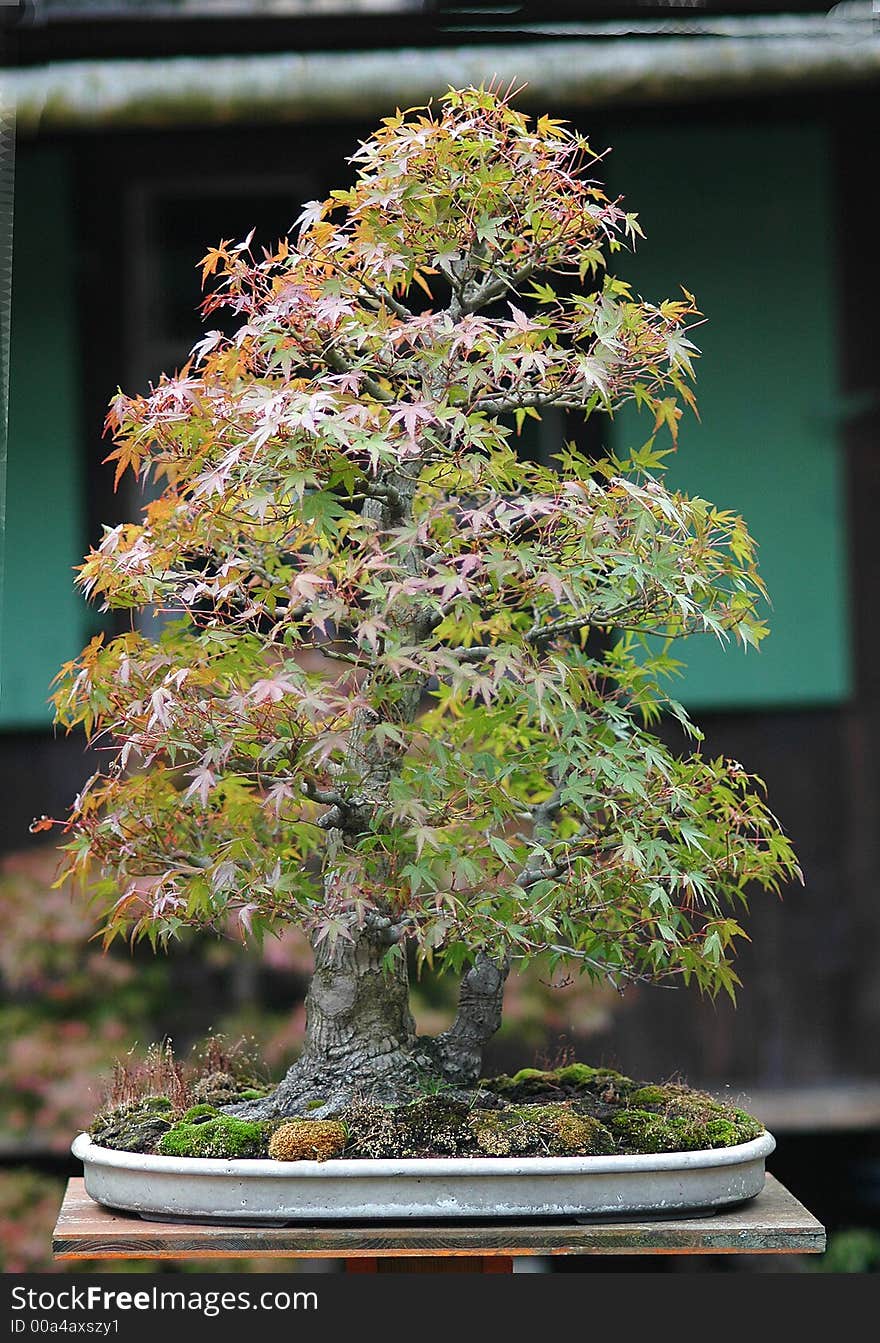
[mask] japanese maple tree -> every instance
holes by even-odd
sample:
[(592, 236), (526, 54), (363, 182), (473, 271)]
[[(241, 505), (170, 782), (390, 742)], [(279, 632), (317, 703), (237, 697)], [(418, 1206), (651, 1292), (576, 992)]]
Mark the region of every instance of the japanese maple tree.
[[(429, 1077), (467, 1088), (479, 1077), (482, 1048), (499, 1024), (510, 964), (540, 955), (612, 981), (670, 978), (732, 992), (736, 915), (752, 883), (774, 890), (798, 873), (794, 857), (756, 782), (737, 763), (700, 754), (699, 733), (667, 690), (671, 640), (701, 631), (755, 645), (765, 633), (753, 543), (740, 517), (665, 487), (655, 433), (675, 430), (691, 398), (693, 298), (647, 303), (605, 270), (607, 257), (637, 238), (639, 224), (593, 180), (598, 160), (583, 137), (552, 118), (528, 119), (496, 90), (450, 90), (437, 106), (393, 115), (355, 152), (356, 184), (309, 205), (274, 251), (223, 241), (204, 257), (205, 314), (227, 308), (240, 324), (231, 337), (209, 330), (181, 371), (140, 396), (118, 395), (108, 412), (117, 480), (127, 469), (159, 485), (140, 522), (108, 528), (77, 580), (105, 608), (163, 613), (162, 634), (97, 638), (62, 673), (54, 699), (60, 723), (81, 726), (106, 751), (106, 765), (86, 783), (67, 822), (66, 871), (101, 880), (104, 934), (167, 939), (188, 926), (231, 928), (254, 940), (291, 921), (309, 933), (315, 957), (303, 1054), (258, 1114), (296, 1113), (320, 1099), (330, 1111), (359, 1090), (398, 1100)], [(649, 439), (626, 458), (596, 458), (571, 441), (550, 465), (518, 458), (516, 432), (546, 408), (611, 413), (628, 401), (645, 408)], [(408, 968), (428, 963), (462, 976), (456, 1021), (436, 1039), (417, 1038), (408, 1002)], [(650, 728), (672, 714), (691, 738), (689, 753), (671, 751)]]

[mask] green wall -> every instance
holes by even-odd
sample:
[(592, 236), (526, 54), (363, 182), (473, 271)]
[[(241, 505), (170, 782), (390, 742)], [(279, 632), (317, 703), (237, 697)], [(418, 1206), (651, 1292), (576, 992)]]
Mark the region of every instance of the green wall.
[[(721, 647), (712, 636), (700, 635), (681, 642), (675, 652), (689, 667), (672, 692), (688, 706), (710, 708), (823, 704), (842, 700), (850, 690), (842, 463), (835, 437), (836, 349), (829, 143), (822, 127), (804, 124), (747, 128), (666, 127), (608, 132), (610, 184), (638, 214), (646, 235), (635, 258), (619, 259), (614, 269), (635, 281), (637, 290), (652, 301), (677, 295), (680, 284), (692, 292), (708, 320), (693, 335), (703, 354), (696, 366), (700, 423), (688, 414), (668, 477), (677, 486), (742, 514), (760, 545), (759, 561), (772, 601), (770, 633), (758, 652)], [(643, 442), (651, 430), (648, 419), (628, 410), (615, 418), (611, 432), (617, 449)]]
[(0, 726), (8, 728), (46, 727), (52, 719), (47, 702), (50, 682), (62, 662), (77, 654), (85, 639), (86, 608), (73, 589), (73, 566), (81, 559), (85, 548), (82, 461), (77, 399), (78, 354), (74, 318), (74, 241), (70, 162), (61, 150), (21, 148), (16, 166), (7, 494), (0, 662)]

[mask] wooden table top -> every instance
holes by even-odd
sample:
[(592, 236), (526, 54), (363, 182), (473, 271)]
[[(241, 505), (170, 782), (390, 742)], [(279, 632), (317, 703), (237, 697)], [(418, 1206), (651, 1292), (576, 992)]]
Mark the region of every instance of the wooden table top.
[(456, 1221), (357, 1224), (344, 1222), (252, 1227), (148, 1221), (113, 1211), (91, 1201), (81, 1179), (70, 1179), (52, 1239), (56, 1259), (100, 1259), (325, 1258), (459, 1256), (505, 1256), (660, 1253), (818, 1253), (825, 1249), (825, 1229), (775, 1178), (768, 1175), (764, 1191), (753, 1200), (730, 1210), (666, 1220), (579, 1220), (571, 1217), (533, 1221)]

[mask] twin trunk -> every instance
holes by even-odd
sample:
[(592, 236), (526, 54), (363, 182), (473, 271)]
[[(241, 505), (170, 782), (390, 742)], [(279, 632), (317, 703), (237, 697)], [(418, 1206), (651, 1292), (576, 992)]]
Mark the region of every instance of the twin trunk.
[[(367, 1095), (393, 1104), (407, 1098), (428, 1080), (442, 1080), (459, 1087), (472, 1087), (480, 1076), (483, 1047), (499, 1027), (508, 962), (496, 963), (481, 953), (462, 979), (457, 1017), (450, 1029), (435, 1039), (418, 1038), (410, 1009), (407, 967), (402, 946), (389, 964), (389, 943), (373, 928), (363, 928), (329, 946), (326, 940), (315, 945), (315, 971), (307, 999), (307, 1025), (304, 1051), (269, 1101), (274, 1113), (318, 1112), (341, 1108), (352, 1095)], [(374, 801), (386, 795), (388, 781), (400, 765), (396, 750), (371, 740), (372, 717), (361, 713), (356, 719), (348, 749), (349, 763), (361, 780), (361, 798)], [(419, 462), (412, 461), (404, 473), (391, 472), (377, 484), (377, 496), (366, 499), (363, 511), (384, 529), (412, 519), (412, 501)], [(328, 832), (328, 871), (333, 865), (333, 855), (358, 839), (361, 824), (351, 805), (346, 809), (335, 808)], [(390, 705), (394, 716), (400, 722), (414, 722), (426, 685), (415, 677)], [(418, 642), (430, 627), (424, 615), (406, 610), (395, 617), (410, 638)], [(406, 565), (414, 575), (422, 570), (420, 547), (413, 547)], [(395, 612), (386, 613), (393, 624)]]
[(498, 964), (481, 953), (462, 979), (457, 1015), (451, 1027), (437, 1038), (418, 1037), (410, 1008), (407, 963), (402, 953), (387, 964), (387, 942), (364, 930), (351, 941), (339, 938), (332, 947), (320, 942), (315, 949), (315, 969), (307, 999), (307, 1026), (303, 1052), (268, 1101), (248, 1104), (248, 1114), (315, 1114), (330, 1114), (356, 1097), (370, 1098), (385, 1104), (398, 1104), (412, 1097), (429, 1082), (442, 1081), (462, 1089), (472, 1088), (480, 1076), (483, 1047), (499, 1027), (508, 963)]

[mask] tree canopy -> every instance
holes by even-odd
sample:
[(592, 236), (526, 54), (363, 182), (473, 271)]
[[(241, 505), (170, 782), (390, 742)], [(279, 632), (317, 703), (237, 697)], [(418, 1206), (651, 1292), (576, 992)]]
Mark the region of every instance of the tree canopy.
[[(117, 480), (128, 470), (161, 489), (138, 522), (108, 528), (79, 571), (79, 586), (106, 609), (162, 612), (162, 633), (98, 637), (62, 672), (54, 698), (60, 723), (83, 726), (108, 757), (77, 798), (68, 822), (67, 871), (99, 870), (104, 933), (168, 938), (187, 926), (237, 926), (246, 937), (294, 921), (317, 942), (350, 939), (366, 923), (385, 930), (390, 956), (412, 943), (421, 959), (458, 969), (480, 952), (517, 958), (547, 953), (612, 980), (673, 975), (732, 992), (731, 948), (742, 931), (735, 918), (752, 882), (773, 890), (799, 873), (789, 843), (763, 800), (762, 786), (736, 762), (703, 757), (699, 733), (669, 692), (672, 639), (701, 632), (756, 645), (765, 633), (754, 544), (741, 517), (666, 487), (657, 433), (672, 436), (692, 401), (694, 298), (647, 302), (607, 271), (608, 258), (641, 235), (637, 220), (595, 180), (600, 160), (583, 136), (549, 116), (530, 121), (496, 90), (450, 90), (437, 105), (392, 115), (354, 153), (355, 185), (305, 206), (289, 236), (272, 248), (224, 240), (203, 259), (206, 318), (221, 308), (235, 317), (231, 333), (209, 330), (182, 369), (139, 396), (117, 395), (108, 414)], [(549, 464), (517, 456), (517, 431), (548, 408), (611, 414), (627, 401), (645, 409), (647, 440), (624, 458), (596, 456), (570, 441)], [(669, 748), (652, 729), (670, 714), (692, 739), (686, 753)]]

